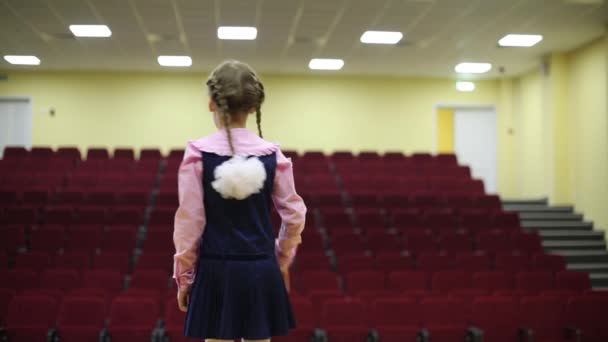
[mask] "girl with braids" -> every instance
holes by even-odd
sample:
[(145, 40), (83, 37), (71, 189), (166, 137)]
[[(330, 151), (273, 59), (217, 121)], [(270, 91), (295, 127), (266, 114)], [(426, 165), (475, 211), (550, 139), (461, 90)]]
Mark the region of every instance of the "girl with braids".
[[(264, 87), (258, 76), (248, 65), (235, 61), (228, 61), (219, 65), (208, 78), (207, 85), (210, 97), (209, 108), (218, 131), (211, 135), (188, 143), (178, 174), (179, 206), (175, 216), (174, 237), (176, 252), (174, 259), (174, 275), (178, 288), (178, 305), (181, 310), (187, 312), (184, 334), (189, 337), (217, 341), (238, 339), (268, 341), (272, 336), (287, 335), (289, 330), (296, 326), (282, 274), (286, 274), (295, 254), (305, 222), (306, 207), (295, 190), (291, 161), (284, 156), (277, 145), (262, 139), (261, 120), (261, 107), (265, 97)], [(278, 238), (274, 238), (270, 216), (272, 203), (280, 215), (282, 222)], [(259, 136), (245, 128), (248, 116), (255, 111)]]

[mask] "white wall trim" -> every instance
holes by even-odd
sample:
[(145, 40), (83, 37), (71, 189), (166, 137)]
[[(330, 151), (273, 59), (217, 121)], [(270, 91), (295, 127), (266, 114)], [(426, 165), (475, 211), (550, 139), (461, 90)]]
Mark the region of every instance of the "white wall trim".
[[(434, 105), (433, 116), (433, 124), (432, 135), (433, 139), (432, 148), (432, 153), (437, 155), (438, 151), (438, 147), (437, 143), (438, 137), (438, 111), (441, 109), (451, 109), (455, 110), (462, 109), (460, 110), (473, 109), (485, 109), (493, 111), (497, 117), (497, 120), (499, 114), (497, 110), (496, 105), (492, 104), (471, 104), (453, 103), (455, 104), (447, 103), (437, 103)], [(498, 133), (498, 126), (497, 131)]]

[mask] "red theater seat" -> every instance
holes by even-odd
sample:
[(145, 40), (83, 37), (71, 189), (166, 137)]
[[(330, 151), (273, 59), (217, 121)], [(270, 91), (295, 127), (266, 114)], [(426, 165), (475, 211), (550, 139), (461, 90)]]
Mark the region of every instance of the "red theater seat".
[(566, 269), (566, 262), (564, 257), (560, 255), (554, 255), (548, 254), (541, 253), (533, 255), (533, 264), (532, 266), (534, 270), (542, 271), (546, 271), (557, 272), (562, 271)]
[(349, 293), (354, 294), (364, 290), (385, 290), (385, 275), (383, 272), (375, 271), (355, 271), (348, 273), (345, 277), (346, 289)]
[(556, 288), (558, 289), (574, 291), (581, 292), (587, 291), (591, 289), (591, 282), (588, 274), (583, 272), (565, 271), (561, 271), (556, 274)]
[(46, 270), (40, 274), (40, 287), (47, 289), (55, 289), (63, 291), (67, 291), (80, 286), (81, 280), (79, 275), (77, 271), (73, 270), (65, 269), (54, 269), (50, 270)]
[(120, 272), (112, 270), (90, 270), (85, 272), (83, 279), (83, 287), (90, 288), (102, 289), (106, 291), (111, 294), (115, 294), (119, 292), (123, 289), (123, 285), (124, 277)]
[(367, 318), (364, 304), (360, 300), (344, 298), (346, 299), (329, 299), (322, 305), (321, 326), (326, 329), (329, 340), (334, 341), (346, 342), (353, 341), (364, 341), (369, 331), (367, 327)]
[(61, 341), (70, 342), (93, 341), (98, 340), (102, 328), (103, 328), (106, 315), (106, 304), (104, 298), (84, 297), (66, 297), (61, 304), (57, 320), (57, 326)]
[(47, 339), (47, 334), (51, 328), (55, 327), (55, 321), (57, 313), (57, 303), (55, 299), (49, 296), (29, 296), (18, 296), (13, 299), (9, 305), (6, 321), (6, 330), (9, 341), (42, 341)]
[(108, 330), (113, 342), (150, 342), (153, 329), (156, 327), (157, 321), (160, 317), (160, 310), (159, 305), (155, 300), (147, 298), (129, 297), (116, 297), (113, 301), (110, 309)]
[(579, 329), (583, 337), (583, 341), (598, 342), (603, 342), (608, 341), (608, 326), (606, 323), (606, 317), (608, 317), (608, 297), (596, 297), (588, 296), (586, 297), (576, 297), (571, 299), (568, 304), (566, 310), (566, 318), (567, 326)]
[(454, 290), (468, 289), (472, 287), (472, 283), (471, 274), (467, 272), (453, 271), (445, 271), (443, 272), (437, 272), (433, 274), (431, 284), (431, 288), (435, 291), (444, 292), (448, 292)]
[(521, 328), (533, 330), (534, 341), (567, 341), (565, 331), (565, 305), (567, 302), (567, 297), (548, 297), (536, 296), (534, 297), (524, 297), (521, 301)]
[(307, 271), (299, 273), (299, 283), (301, 286), (303, 291), (306, 292), (314, 290), (339, 290), (339, 281), (338, 277), (335, 273), (328, 271)]
[(456, 264), (455, 269), (463, 271), (474, 272), (479, 272), (490, 271), (491, 267), (491, 259), (486, 255), (482, 253), (462, 253), (456, 255)]
[(473, 286), (478, 289), (489, 291), (502, 290), (506, 290), (513, 289), (514, 285), (514, 278), (512, 274), (507, 272), (493, 271), (495, 272), (478, 272), (473, 275)]
[(536, 271), (534, 272), (521, 272), (516, 275), (516, 289), (527, 291), (529, 293), (539, 293), (543, 290), (551, 289), (554, 288), (554, 281), (553, 274), (549, 272)]
[(380, 341), (415, 341), (417, 334), (420, 329), (420, 307), (416, 300), (411, 298), (382, 298), (374, 301), (371, 307), (371, 320), (372, 326), (376, 328), (380, 336)]
[(39, 272), (49, 267), (50, 267), (50, 258), (48, 253), (40, 252), (27, 252), (29, 253), (19, 254), (16, 257), (16, 269), (27, 269)]
[(427, 291), (429, 288), (429, 278), (427, 272), (393, 272), (389, 274), (387, 281), (387, 289), (404, 291), (409, 290), (418, 290)]
[(473, 302), (472, 309), (472, 314), (471, 321), (474, 326), (481, 329), (484, 335), (484, 340), (495, 342), (509, 342), (518, 341), (518, 328), (521, 326), (520, 321), (520, 315), (518, 302), (514, 298), (500, 297), (480, 297)]

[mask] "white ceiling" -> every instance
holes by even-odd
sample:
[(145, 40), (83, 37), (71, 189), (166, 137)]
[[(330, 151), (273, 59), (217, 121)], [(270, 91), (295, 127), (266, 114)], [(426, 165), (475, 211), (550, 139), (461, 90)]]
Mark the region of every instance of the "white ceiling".
[[(454, 77), (454, 64), (465, 61), (491, 62), (495, 68), (485, 77), (499, 77), (498, 66), (505, 66), (507, 75), (515, 75), (529, 70), (540, 63), (541, 56), (549, 52), (570, 50), (600, 36), (606, 31), (608, 20), (608, 3), (598, 0), (322, 0), (0, 0), (0, 55), (37, 55), (43, 61), (36, 69), (148, 70), (164, 70), (155, 62), (158, 55), (192, 55), (193, 67), (187, 70), (207, 71), (223, 59), (234, 58), (246, 61), (263, 73), (314, 73), (306, 68), (311, 57), (340, 58), (345, 59), (345, 67), (339, 74)], [(406, 34), (400, 46), (363, 45), (359, 41), (361, 34), (368, 29), (402, 31)], [(215, 34), (219, 25), (254, 26), (258, 27), (258, 39), (254, 41), (219, 41)], [(496, 41), (507, 33), (531, 33), (544, 35), (544, 41), (532, 48), (498, 48)], [(74, 38), (68, 29), (69, 24), (107, 24), (113, 32), (112, 38)], [(27, 67), (12, 66), (2, 59), (0, 69), (19, 69)]]

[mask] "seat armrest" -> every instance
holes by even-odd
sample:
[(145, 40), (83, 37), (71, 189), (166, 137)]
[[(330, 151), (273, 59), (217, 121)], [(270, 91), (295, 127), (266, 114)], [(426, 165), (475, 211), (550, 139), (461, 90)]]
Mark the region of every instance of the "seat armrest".
[(430, 332), (426, 329), (422, 329), (417, 333), (416, 340), (418, 342), (429, 342), (430, 340)]
[(578, 328), (574, 327), (566, 327), (565, 330), (565, 335), (568, 341), (582, 342), (582, 330)]
[(524, 328), (520, 327), (519, 329), (518, 327), (518, 340), (521, 342), (534, 342), (535, 339), (534, 330), (529, 328)]
[(313, 332), (311, 336), (311, 342), (326, 342), (328, 341), (328, 337), (326, 331), (322, 329), (316, 328)]
[(477, 327), (469, 327), (471, 328), (467, 329), (466, 338), (465, 337), (466, 342), (483, 342), (484, 338), (484, 335), (483, 330)]

